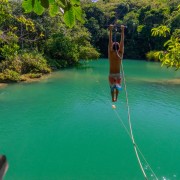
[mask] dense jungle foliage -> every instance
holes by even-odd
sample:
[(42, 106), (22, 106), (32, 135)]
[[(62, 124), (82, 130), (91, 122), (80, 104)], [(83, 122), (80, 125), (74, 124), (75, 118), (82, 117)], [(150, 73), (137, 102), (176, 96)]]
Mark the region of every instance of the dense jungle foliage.
[[(79, 59), (96, 59), (100, 57), (107, 57), (108, 29), (108, 24), (124, 24), (128, 26), (125, 32), (125, 51), (124, 58), (135, 59), (139, 59), (160, 60), (168, 66), (175, 66), (177, 70), (180, 66), (179, 62), (180, 56), (180, 26), (180, 7), (177, 0), (146, 0), (142, 1), (132, 0), (121, 0), (101, 1), (93, 2), (89, 0), (82, 0), (79, 6), (79, 1), (71, 0), (72, 6), (68, 5), (69, 9), (64, 6), (58, 11), (58, 6), (50, 4), (43, 4), (43, 12), (39, 5), (34, 7), (34, 13), (27, 3), (32, 0), (25, 0), (23, 6), (20, 0), (15, 0), (11, 1), (5, 0), (1, 0), (0, 9), (0, 82), (27, 80), (27, 78), (35, 78), (40, 77), (44, 74), (49, 73), (53, 70), (75, 65), (79, 64)], [(116, 34), (116, 39), (120, 40), (120, 31), (118, 30)], [(80, 17), (81, 12), (82, 16)]]
[[(168, 66), (174, 66), (177, 70), (180, 66), (180, 4), (178, 0), (145, 0), (141, 1), (133, 0), (123, 0), (121, 1), (117, 0), (113, 0), (104, 2), (100, 0), (93, 4), (89, 2), (89, 3), (84, 4), (84, 9), (86, 13), (86, 20), (85, 26), (89, 31), (92, 35), (91, 42), (95, 48), (99, 50), (102, 56), (107, 57), (107, 52), (108, 32), (106, 29), (109, 24), (124, 24), (128, 26), (125, 32), (125, 49), (124, 58), (134, 59), (138, 59), (159, 60)], [(120, 31), (114, 36), (114, 39), (120, 40)]]

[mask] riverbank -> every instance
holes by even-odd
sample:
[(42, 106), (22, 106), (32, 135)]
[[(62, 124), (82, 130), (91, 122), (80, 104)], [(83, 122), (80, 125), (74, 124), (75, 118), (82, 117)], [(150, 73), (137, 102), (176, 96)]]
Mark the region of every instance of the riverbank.
[(47, 78), (52, 74), (50, 73), (48, 74), (44, 74), (40, 76), (33, 77), (33, 78), (28, 75), (30, 74), (26, 74), (21, 76), (22, 80), (17, 82), (3, 82), (5, 83), (0, 82), (0, 88), (3, 88), (9, 85), (9, 84), (16, 83), (27, 83), (38, 82)]
[(164, 81), (164, 83), (171, 84), (180, 84), (180, 78), (178, 78), (176, 79), (168, 80)]
[(0, 83), (0, 88), (3, 88), (7, 86), (9, 84), (5, 83)]
[(165, 84), (180, 85), (180, 78), (168, 79), (162, 79), (164, 80), (160, 79), (162, 80), (156, 79), (144, 78), (140, 78), (139, 77), (135, 78), (130, 78), (134, 81), (138, 81), (136, 80), (150, 83)]

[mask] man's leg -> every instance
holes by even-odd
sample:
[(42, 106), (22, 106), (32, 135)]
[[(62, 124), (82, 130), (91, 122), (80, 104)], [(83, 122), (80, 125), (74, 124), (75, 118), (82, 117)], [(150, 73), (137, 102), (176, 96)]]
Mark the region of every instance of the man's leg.
[(119, 93), (118, 89), (116, 89), (116, 102), (118, 98), (118, 93)]
[(112, 92), (111, 90), (112, 102), (116, 102), (117, 100), (117, 95), (118, 91), (115, 89), (114, 88)]

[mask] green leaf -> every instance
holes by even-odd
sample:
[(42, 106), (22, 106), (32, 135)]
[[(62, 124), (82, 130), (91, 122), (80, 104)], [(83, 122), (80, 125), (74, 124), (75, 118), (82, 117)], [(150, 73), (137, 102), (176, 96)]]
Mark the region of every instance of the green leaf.
[(39, 0), (41, 1), (41, 5), (45, 8), (49, 8), (49, 0)]
[(81, 23), (84, 23), (84, 19), (82, 17), (82, 10), (80, 6), (76, 7), (73, 7), (75, 16)]
[(74, 10), (72, 6), (72, 5), (69, 4), (67, 8), (65, 9), (64, 16), (64, 21), (67, 26), (71, 28), (75, 25), (75, 15)]
[(55, 0), (49, 0), (49, 4), (54, 4), (55, 2)]
[(50, 4), (49, 9), (49, 13), (51, 17), (54, 17), (59, 11), (58, 10), (58, 6), (55, 4)]
[(71, 4), (74, 5), (78, 5), (79, 7), (80, 3), (80, 0), (70, 0)]
[(33, 9), (36, 14), (41, 15), (44, 11), (44, 9), (41, 5), (39, 0), (35, 0), (34, 8)]
[(67, 5), (67, 1), (65, 0), (60, 0), (56, 1), (61, 8), (62, 6), (63, 10)]
[(27, 13), (31, 12), (33, 8), (32, 5), (32, 0), (23, 0), (22, 5), (23, 9), (24, 7), (25, 13)]

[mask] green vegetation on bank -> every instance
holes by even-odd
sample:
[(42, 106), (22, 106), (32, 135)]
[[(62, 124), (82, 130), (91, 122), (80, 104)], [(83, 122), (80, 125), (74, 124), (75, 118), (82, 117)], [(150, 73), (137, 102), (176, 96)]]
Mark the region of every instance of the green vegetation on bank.
[[(84, 4), (84, 8), (86, 13), (86, 21), (85, 25), (91, 33), (92, 35), (91, 43), (98, 49), (100, 49), (101, 54), (107, 57), (107, 50), (103, 44), (107, 44), (108, 39), (107, 36), (107, 25), (116, 23), (119, 24), (124, 24), (128, 27), (125, 32), (125, 51), (124, 58), (136, 59), (159, 60), (164, 64), (168, 66), (172, 66), (178, 68), (180, 67), (180, 58), (179, 54), (180, 42), (180, 5), (178, 0), (168, 1), (170, 0), (143, 0), (145, 1), (134, 0), (128, 1), (130, 0), (110, 0), (104, 1), (100, 0), (92, 4), (89, 0)], [(117, 39), (119, 39), (120, 34), (117, 32)], [(160, 51), (160, 55), (156, 53)]]
[[(35, 78), (40, 77), (44, 74), (49, 73), (53, 70), (67, 67), (77, 65), (80, 59), (96, 59), (100, 57), (107, 57), (108, 32), (107, 28), (109, 24), (124, 24), (128, 26), (125, 33), (125, 51), (124, 58), (137, 59), (144, 59), (162, 61), (162, 63), (168, 66), (175, 66), (177, 70), (180, 66), (180, 31), (179, 27), (180, 21), (180, 7), (177, 0), (170, 1), (166, 0), (146, 0), (142, 1), (132, 0), (112, 0), (106, 1), (100, 0), (94, 3), (89, 0), (80, 1), (76, 0), (63, 1), (58, 3), (55, 1), (41, 0), (41, 4), (33, 4), (31, 0), (24, 0), (23, 5), (18, 1), (14, 1), (2, 0), (0, 6), (0, 82), (14, 82), (26, 80), (26, 77), (31, 78)], [(120, 39), (120, 32), (117, 32), (117, 39)]]
[(1, 62), (0, 67), (0, 72), (1, 70), (0, 76), (1, 82), (11, 82), (24, 81), (29, 78), (38, 78), (42, 76), (42, 74), (46, 74), (51, 72), (51, 70), (48, 66), (46, 61), (41, 54), (34, 52), (24, 52), (15, 56), (11, 59), (7, 59), (7, 60)]
[(80, 59), (97, 59), (101, 54), (90, 44), (91, 35), (88, 30), (84, 27), (82, 23), (76, 23), (72, 29), (68, 28), (66, 24), (64, 23), (62, 15), (59, 13), (54, 17), (50, 17), (48, 12), (44, 11), (43, 15), (38, 15), (32, 12), (26, 14), (22, 8), (20, 3), (12, 1), (3, 0), (0, 6), (0, 67), (0, 82), (10, 82), (23, 81), (27, 78), (36, 78), (51, 72), (51, 70), (63, 68), (71, 66), (78, 64)]

